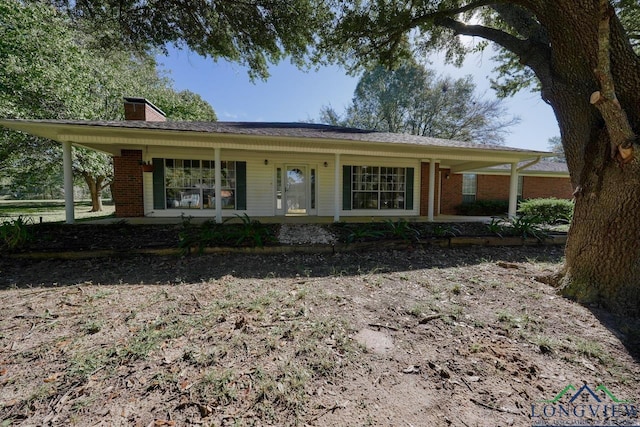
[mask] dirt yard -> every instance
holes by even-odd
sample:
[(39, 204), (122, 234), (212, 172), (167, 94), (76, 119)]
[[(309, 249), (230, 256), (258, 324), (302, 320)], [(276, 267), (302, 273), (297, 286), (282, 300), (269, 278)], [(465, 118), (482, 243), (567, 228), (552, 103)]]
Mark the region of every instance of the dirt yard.
[[(629, 413), (640, 401), (640, 373), (637, 323), (616, 319), (598, 308), (581, 306), (557, 296), (554, 289), (534, 278), (554, 272), (562, 258), (561, 247), (517, 247), (358, 252), (336, 254), (224, 255), (102, 258), (79, 260), (27, 260), (0, 257), (0, 426), (528, 426), (571, 421), (573, 417), (556, 418), (569, 399), (583, 384), (618, 411), (587, 413), (579, 419), (600, 425), (640, 425), (637, 416)], [(585, 392), (577, 398), (585, 404), (596, 395)], [(571, 392), (550, 403), (557, 396), (569, 386)]]

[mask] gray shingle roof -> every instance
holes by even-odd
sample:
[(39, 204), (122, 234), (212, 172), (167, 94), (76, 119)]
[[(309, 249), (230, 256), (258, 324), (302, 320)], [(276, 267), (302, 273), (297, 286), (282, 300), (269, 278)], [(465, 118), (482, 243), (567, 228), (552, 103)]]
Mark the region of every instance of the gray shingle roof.
[[(540, 172), (563, 173), (568, 173), (568, 167), (566, 163), (554, 161), (545, 161), (543, 160), (531, 166), (527, 167), (524, 171), (529, 172)], [(504, 164), (490, 167), (486, 170), (509, 170), (511, 165)], [(527, 161), (518, 163), (518, 167), (521, 167), (530, 162)]]
[(460, 141), (397, 133), (381, 132), (320, 124), (308, 123), (249, 122), (208, 122), (174, 121), (159, 122), (143, 121), (90, 121), (68, 120), (32, 120), (28, 122), (99, 127), (174, 131), (208, 133), (291, 138), (304, 138), (366, 142), (403, 144), (457, 148), (471, 148), (487, 150), (493, 150), (547, 154), (546, 152), (508, 147), (500, 145), (489, 145)]

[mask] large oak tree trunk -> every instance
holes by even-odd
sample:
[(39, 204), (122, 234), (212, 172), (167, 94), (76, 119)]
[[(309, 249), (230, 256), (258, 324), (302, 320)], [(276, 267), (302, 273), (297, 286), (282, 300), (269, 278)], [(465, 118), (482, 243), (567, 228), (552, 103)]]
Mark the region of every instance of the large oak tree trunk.
[(622, 143), (640, 132), (640, 59), (632, 50), (620, 25), (605, 0), (577, 0), (572, 2), (539, 2), (537, 13), (542, 19), (550, 40), (550, 56), (539, 63), (536, 73), (541, 80), (543, 97), (553, 108), (558, 120), (572, 181), (576, 188), (575, 211), (566, 248), (566, 258), (559, 282), (561, 294), (584, 303), (603, 305), (612, 311), (640, 317), (640, 178), (639, 147), (631, 144), (630, 156), (621, 159)]
[(602, 304), (612, 311), (640, 317), (640, 171), (635, 163), (622, 168), (610, 162), (601, 172), (595, 185), (599, 188), (586, 187), (576, 199), (575, 212), (566, 249), (566, 259), (560, 293), (584, 303)]

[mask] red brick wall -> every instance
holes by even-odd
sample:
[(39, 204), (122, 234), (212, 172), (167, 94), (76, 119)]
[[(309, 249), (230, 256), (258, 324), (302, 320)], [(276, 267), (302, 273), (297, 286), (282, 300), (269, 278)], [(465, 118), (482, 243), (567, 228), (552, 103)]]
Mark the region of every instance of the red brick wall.
[(144, 216), (143, 187), (143, 175), (141, 166), (142, 156), (142, 151), (138, 150), (121, 150), (121, 156), (114, 157), (114, 173), (113, 196), (115, 203), (115, 217), (139, 217)]
[(510, 176), (488, 175), (477, 175), (477, 185), (476, 200), (508, 200), (509, 198)]
[(525, 176), (523, 179), (523, 199), (542, 198), (546, 198), (553, 197), (561, 199), (572, 199), (574, 190), (571, 184), (570, 178), (537, 177)]
[[(523, 199), (555, 197), (561, 199), (571, 199), (573, 191), (570, 178), (537, 177), (525, 176), (523, 180)], [(462, 174), (451, 174), (449, 179), (445, 179), (445, 175), (449, 173), (447, 169), (441, 169), (442, 173), (441, 188), (442, 186), (441, 208), (440, 213), (446, 215), (457, 215), (456, 207), (462, 203)], [(509, 200), (509, 186), (510, 176), (488, 175), (478, 175), (476, 200)]]
[[(453, 215), (457, 214), (455, 207), (462, 203), (462, 174), (450, 174), (450, 169), (441, 169), (441, 200), (440, 213), (444, 215)], [(447, 175), (450, 177), (447, 179)]]
[(125, 120), (153, 121), (166, 121), (166, 117), (151, 106), (147, 103), (131, 102), (125, 102), (124, 109), (125, 107)]
[[(429, 180), (429, 173), (430, 163), (423, 162), (421, 165), (420, 199), (420, 216), (428, 216), (428, 202)], [(438, 185), (439, 163), (435, 163), (435, 179), (436, 183), (434, 187), (434, 215), (438, 215), (438, 205), (440, 189)]]

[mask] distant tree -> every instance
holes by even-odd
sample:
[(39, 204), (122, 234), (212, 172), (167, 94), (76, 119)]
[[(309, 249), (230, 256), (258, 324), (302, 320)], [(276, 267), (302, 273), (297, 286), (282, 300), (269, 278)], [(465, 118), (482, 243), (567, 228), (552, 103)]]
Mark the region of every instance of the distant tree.
[[(115, 120), (123, 118), (123, 96), (146, 96), (165, 111), (170, 119), (187, 120), (216, 120), (215, 111), (200, 96), (188, 91), (177, 92), (173, 87), (171, 79), (159, 69), (152, 53), (135, 53), (124, 51), (106, 51), (90, 47), (90, 37), (74, 28), (70, 19), (53, 8), (40, 3), (26, 3), (15, 0), (0, 0), (0, 116), (14, 118)], [(12, 177), (15, 183), (37, 182), (36, 176), (43, 182), (60, 181), (61, 148), (59, 144), (13, 132), (3, 131), (0, 135), (0, 174)], [(110, 156), (75, 146), (73, 153), (74, 176), (84, 181), (90, 190), (93, 211), (102, 210), (101, 193), (111, 184), (113, 172)]]
[(395, 70), (378, 67), (364, 73), (357, 84), (351, 104), (347, 108), (343, 116), (330, 107), (323, 107), (320, 113), (320, 120), (326, 123), (381, 131), (402, 133), (490, 144), (502, 144), (509, 127), (520, 120), (509, 116), (500, 100), (484, 100), (475, 94), (475, 86), (470, 75), (462, 79), (437, 78), (436, 73), (414, 62), (407, 62)]
[(566, 163), (566, 159), (564, 153), (564, 149), (563, 149), (561, 137), (555, 136), (548, 139), (548, 149), (552, 152), (556, 154), (556, 156), (548, 158), (550, 160)]

